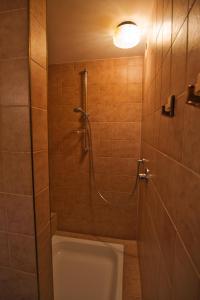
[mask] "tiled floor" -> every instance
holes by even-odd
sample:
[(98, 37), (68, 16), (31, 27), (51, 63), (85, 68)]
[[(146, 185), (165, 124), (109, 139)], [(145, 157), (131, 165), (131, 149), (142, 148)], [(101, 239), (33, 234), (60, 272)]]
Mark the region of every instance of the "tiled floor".
[(124, 246), (124, 264), (123, 287), (123, 300), (140, 300), (142, 299), (141, 295), (140, 276), (138, 258), (137, 242), (136, 241), (126, 240), (116, 239), (104, 237), (95, 236), (82, 234), (73, 233), (60, 231), (57, 231), (56, 234), (71, 237), (81, 238), (85, 239), (96, 240), (106, 242), (116, 243), (123, 244)]

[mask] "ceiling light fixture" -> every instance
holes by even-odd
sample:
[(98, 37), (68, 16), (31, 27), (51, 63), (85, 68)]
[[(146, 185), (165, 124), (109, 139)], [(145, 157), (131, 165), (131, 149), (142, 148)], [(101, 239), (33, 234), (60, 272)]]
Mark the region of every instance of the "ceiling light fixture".
[(121, 23), (117, 26), (113, 36), (113, 42), (115, 46), (119, 48), (126, 49), (131, 48), (137, 45), (140, 41), (140, 30), (134, 22), (130, 21), (126, 21)]

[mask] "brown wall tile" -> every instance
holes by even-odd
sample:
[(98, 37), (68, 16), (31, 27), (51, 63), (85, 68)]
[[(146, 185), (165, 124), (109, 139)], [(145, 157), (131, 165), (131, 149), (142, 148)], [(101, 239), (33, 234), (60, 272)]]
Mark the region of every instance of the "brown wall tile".
[(13, 270), (9, 268), (2, 268), (1, 266), (0, 271), (0, 279), (1, 293), (2, 299), (7, 300), (13, 299), (13, 297), (17, 300), (26, 299), (33, 300), (38, 299), (37, 282), (37, 280), (36, 275), (31, 274), (18, 271), (19, 270)]
[(35, 239), (32, 237), (24, 236), (16, 234), (17, 235), (11, 234), (9, 234), (8, 237), (9, 242), (10, 258), (10, 264), (13, 268), (31, 273), (35, 273), (36, 271), (36, 258)]
[(31, 103), (33, 107), (41, 108), (46, 109), (47, 107), (47, 75), (46, 70), (32, 60), (31, 61)]
[(35, 193), (37, 194), (44, 189), (48, 187), (49, 180), (48, 179), (48, 155), (47, 151), (43, 151), (39, 152), (35, 152), (34, 155), (34, 177)]
[(44, 28), (46, 28), (46, 1), (44, 0), (30, 0), (30, 10), (33, 15), (43, 27)]
[(5, 105), (28, 105), (29, 101), (29, 95), (28, 72), (28, 60), (26, 59), (13, 59), (11, 60), (4, 60), (0, 61), (0, 104)]
[(45, 190), (36, 195), (35, 200), (36, 219), (37, 233), (38, 235), (44, 227), (49, 223), (50, 219), (50, 210), (49, 195), (49, 191), (50, 190), (46, 189)]
[(171, 78), (171, 90), (172, 94), (178, 95), (183, 92), (184, 92), (186, 83), (186, 67), (187, 63), (186, 59), (187, 55), (187, 22), (186, 20), (184, 24), (181, 28), (173, 45), (172, 46), (172, 66), (171, 73), (172, 71)]
[(184, 125), (183, 142), (184, 140), (183, 149), (183, 162), (189, 167), (195, 171), (199, 173), (200, 173), (200, 169), (199, 156), (200, 150), (199, 133), (197, 130), (200, 120), (199, 114), (200, 116), (200, 111), (191, 106), (187, 106), (186, 108), (185, 106), (184, 121)]
[(173, 26), (173, 32), (172, 36), (173, 40), (177, 37), (177, 34), (180, 29), (182, 26), (186, 17), (187, 17), (188, 7), (188, 0), (173, 0), (173, 18), (172, 22)]
[[(148, 161), (145, 165), (150, 169), (153, 176), (148, 184), (143, 183), (140, 187), (139, 220), (139, 247), (143, 300), (152, 299), (167, 300), (198, 299), (200, 295), (200, 287), (199, 274), (200, 270), (199, 251), (199, 206), (197, 198), (199, 197), (199, 154), (199, 133), (196, 129), (199, 124), (199, 110), (195, 107), (186, 104), (187, 92), (187, 83), (195, 84), (197, 79), (199, 62), (199, 29), (199, 2), (177, 0), (171, 1), (164, 1), (163, 22), (160, 7), (162, 1), (157, 1), (157, 9), (154, 8), (153, 16), (158, 15), (152, 19), (152, 33), (149, 37), (149, 42), (145, 62), (145, 72), (144, 97), (142, 117), (142, 154)], [(161, 115), (161, 107), (171, 93), (176, 96), (175, 115), (173, 119)], [(158, 46), (155, 50), (155, 27), (157, 36), (162, 33), (162, 39), (163, 56), (160, 70), (155, 78), (155, 57), (160, 59), (160, 50)], [(157, 83), (162, 78), (161, 93), (161, 103), (157, 102), (157, 96), (153, 99), (158, 91)], [(158, 256), (154, 261), (153, 250), (155, 250)], [(153, 91), (156, 87), (157, 91), (149, 94), (149, 89)], [(191, 9), (188, 11), (188, 2)], [(150, 266), (153, 259), (153, 268)]]
[(38, 252), (39, 272), (40, 292), (40, 299), (43, 300), (48, 300), (53, 299), (52, 286), (53, 288), (52, 269), (52, 263), (51, 242), (51, 237), (50, 224), (48, 224), (40, 233), (38, 237)]
[(5, 202), (7, 217), (7, 230), (12, 233), (18, 233), (30, 235), (34, 235), (34, 219), (33, 204), (33, 200), (31, 196), (16, 195), (6, 194), (0, 194), (0, 201), (1, 201)]
[(200, 49), (199, 43), (200, 39), (200, 36), (198, 28), (199, 26), (199, 19), (200, 5), (199, 1), (195, 1), (195, 3), (189, 15), (188, 22), (188, 62), (187, 64), (188, 72), (187, 76), (188, 82), (186, 83), (191, 84), (195, 84), (199, 73), (200, 65), (199, 59)]
[(32, 108), (32, 126), (33, 144), (33, 149), (34, 151), (47, 150), (48, 146), (48, 139), (47, 120), (47, 111), (45, 110), (34, 108)]
[(32, 195), (32, 183), (31, 160), (31, 154), (29, 153), (16, 153), (2, 152), (0, 153), (0, 157), (1, 171), (2, 177), (0, 181), (1, 191), (4, 192), (18, 194), (28, 195)]
[(9, 266), (10, 263), (9, 259), (9, 255), (8, 238), (7, 233), (0, 233), (0, 265), (3, 266)]
[(1, 42), (0, 55), (0, 59), (18, 58), (27, 57), (28, 55), (28, 29), (27, 14), (27, 10), (13, 10), (13, 11), (2, 14), (1, 13), (0, 26), (0, 38)]
[(30, 24), (31, 37), (30, 42), (30, 52), (31, 58), (41, 66), (45, 68), (46, 68), (47, 59), (46, 37), (46, 32), (45, 30), (35, 18), (31, 13)]
[[(117, 227), (114, 220), (109, 228), (107, 218), (119, 219), (121, 209), (116, 207), (114, 212), (103, 203), (99, 206), (102, 201), (91, 189), (91, 183), (89, 179), (89, 162), (88, 155), (83, 156), (81, 147), (82, 139), (81, 135), (77, 135), (74, 131), (82, 127), (79, 114), (74, 114), (73, 108), (81, 105), (80, 73), (84, 68), (88, 68), (88, 109), (91, 123), (96, 176), (100, 190), (108, 192), (110, 198), (113, 203), (126, 206), (129, 201), (129, 193), (132, 189), (136, 167), (136, 160), (140, 153), (142, 85), (143, 67), (143, 57), (139, 57), (102, 60), (82, 63), (71, 63), (63, 65), (49, 66), (49, 109), (48, 113), (50, 166), (50, 189), (52, 208), (58, 215), (58, 228), (70, 231), (89, 233), (94, 233), (102, 235), (130, 238), (136, 237), (137, 225), (137, 202), (121, 216), (122, 221)], [(90, 205), (94, 201), (98, 203), (94, 208)], [(93, 219), (93, 209), (95, 210), (95, 224)], [(72, 192), (78, 190), (78, 194)]]
[(27, 107), (6, 107), (2, 106), (0, 109), (1, 118), (0, 119), (1, 136), (0, 147), (2, 151), (24, 152), (29, 151), (30, 151), (30, 127), (29, 108)]
[(26, 8), (28, 3), (28, 1), (26, 0), (16, 0), (12, 1), (2, 0), (0, 4), (0, 11), (7, 11), (15, 9), (19, 9)]
[(174, 268), (174, 278), (172, 294), (173, 294), (173, 299), (182, 299), (186, 300), (193, 299), (198, 299), (200, 295), (200, 281), (196, 274), (184, 249), (179, 240), (177, 238), (176, 245), (176, 250)]

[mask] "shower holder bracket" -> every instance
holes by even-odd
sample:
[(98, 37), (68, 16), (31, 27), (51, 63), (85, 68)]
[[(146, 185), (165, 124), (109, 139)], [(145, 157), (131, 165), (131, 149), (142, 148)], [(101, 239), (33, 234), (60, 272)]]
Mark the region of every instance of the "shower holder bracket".
[(189, 85), (188, 88), (188, 94), (186, 103), (190, 105), (197, 106), (195, 107), (200, 107), (200, 95), (196, 95), (195, 92), (195, 85)]
[(166, 104), (162, 106), (161, 114), (168, 117), (174, 117), (175, 107), (175, 95), (171, 95), (168, 99), (167, 103)]

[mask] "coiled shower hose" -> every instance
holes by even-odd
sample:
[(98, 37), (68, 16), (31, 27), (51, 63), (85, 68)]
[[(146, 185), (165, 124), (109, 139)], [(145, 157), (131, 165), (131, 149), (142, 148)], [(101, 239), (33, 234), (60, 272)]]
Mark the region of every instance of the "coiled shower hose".
[[(86, 123), (86, 132), (88, 139), (89, 151), (90, 169), (91, 174), (94, 186), (94, 188), (96, 192), (99, 196), (106, 204), (114, 206), (113, 205), (113, 203), (105, 197), (99, 189), (97, 183), (95, 174), (94, 157), (93, 149), (92, 134), (91, 124), (89, 118), (89, 116), (86, 112), (83, 116)], [(140, 168), (140, 164), (143, 163), (143, 159), (137, 161), (137, 167), (136, 176), (133, 188), (129, 196), (128, 195), (128, 199), (131, 199), (135, 194), (137, 190), (139, 175)]]

